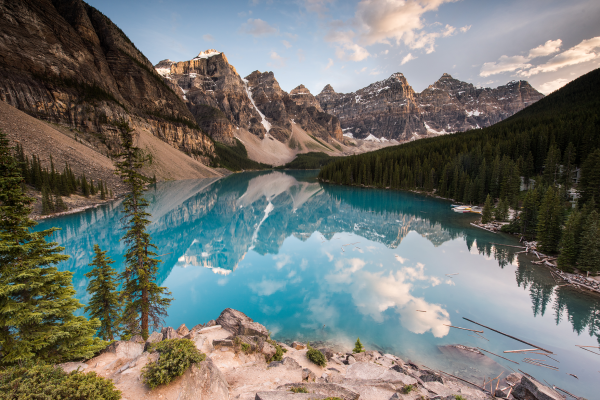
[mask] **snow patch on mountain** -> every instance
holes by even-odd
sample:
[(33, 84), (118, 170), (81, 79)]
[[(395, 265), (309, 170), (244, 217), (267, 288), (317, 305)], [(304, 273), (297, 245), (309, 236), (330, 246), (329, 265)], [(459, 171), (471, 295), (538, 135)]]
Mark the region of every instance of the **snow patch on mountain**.
[(213, 49), (210, 49), (199, 53), (193, 60), (204, 59), (221, 54), (221, 52), (219, 52)]
[(246, 93), (253, 106), (257, 112), (258, 112), (261, 117), (261, 122), (268, 134), (271, 128), (271, 125), (267, 120), (263, 113), (259, 110), (254, 101), (251, 92), (248, 87), (248, 80), (244, 78), (240, 78), (244, 83)]

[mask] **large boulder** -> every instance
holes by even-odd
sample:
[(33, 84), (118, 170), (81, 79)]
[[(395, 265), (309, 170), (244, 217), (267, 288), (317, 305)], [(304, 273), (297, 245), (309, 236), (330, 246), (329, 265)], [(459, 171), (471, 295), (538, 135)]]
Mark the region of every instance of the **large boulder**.
[(141, 355), (144, 351), (145, 343), (140, 343), (125, 341), (115, 341), (105, 348), (104, 352), (110, 353), (114, 353), (117, 358), (128, 359), (133, 359)]
[(163, 340), (163, 334), (160, 332), (153, 332), (148, 338), (145, 343), (144, 351), (145, 350), (146, 352), (153, 343), (157, 343)]
[(229, 396), (229, 391), (228, 384), (223, 374), (210, 358), (208, 358), (201, 363), (192, 365), (182, 376), (181, 384), (181, 392), (179, 393), (178, 400), (228, 400)]
[(306, 344), (296, 341), (294, 341), (291, 346), (294, 349), (298, 350), (302, 350), (307, 348)]
[(230, 308), (226, 308), (221, 314), (216, 321), (216, 324), (235, 335), (260, 336), (268, 339), (269, 334), (268, 330), (262, 325), (254, 321), (243, 313), (239, 311)]
[(163, 340), (172, 339), (181, 339), (181, 336), (171, 327), (164, 327), (161, 332), (163, 336)]
[(331, 361), (332, 357), (335, 355), (334, 351), (330, 348), (324, 347), (316, 349), (318, 350), (326, 357), (328, 361)]
[[(302, 369), (302, 368), (298, 362), (294, 359), (290, 357), (286, 357), (281, 361), (274, 361), (269, 364), (268, 367), (269, 368), (284, 367), (288, 369)], [(303, 373), (303, 380), (304, 378), (304, 371)]]
[(519, 384), (514, 387), (512, 394), (516, 399), (523, 400), (564, 400), (550, 388), (538, 382), (534, 379), (526, 375), (523, 375)]
[(181, 324), (181, 325), (176, 331), (176, 333), (180, 335), (181, 337), (185, 337), (190, 331), (185, 325), (186, 324)]
[(261, 351), (265, 356), (267, 360), (272, 358), (276, 353), (277, 349), (274, 346), (267, 342), (264, 342)]

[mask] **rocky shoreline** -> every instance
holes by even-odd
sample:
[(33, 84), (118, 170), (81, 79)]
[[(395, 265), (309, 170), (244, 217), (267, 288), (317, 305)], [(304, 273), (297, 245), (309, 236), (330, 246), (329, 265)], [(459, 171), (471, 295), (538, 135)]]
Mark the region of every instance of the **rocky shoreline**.
[[(298, 342), (287, 344), (271, 340), (267, 329), (241, 312), (226, 308), (217, 319), (195, 326), (190, 330), (183, 324), (177, 329), (166, 327), (160, 332), (153, 332), (145, 342), (139, 335), (128, 341), (115, 341), (98, 356), (85, 362), (72, 362), (59, 365), (67, 372), (79, 369), (84, 372), (94, 372), (100, 376), (111, 379), (122, 393), (122, 399), (156, 399), (175, 400), (194, 399), (227, 400), (394, 400), (402, 399), (472, 400), (499, 398), (523, 400), (560, 400), (565, 399), (553, 388), (549, 388), (529, 375), (516, 373), (487, 382), (484, 387), (455, 376), (420, 365), (410, 360), (406, 361), (394, 355), (371, 350), (359, 353), (336, 351), (330, 348), (319, 348), (328, 361), (324, 368), (308, 360), (306, 344)], [(150, 344), (168, 339), (189, 339), (207, 356), (205, 361), (191, 366), (184, 374), (168, 384), (152, 390), (142, 382), (141, 371), (146, 364), (158, 359), (158, 353), (151, 351)], [(280, 361), (272, 361), (279, 351)]]

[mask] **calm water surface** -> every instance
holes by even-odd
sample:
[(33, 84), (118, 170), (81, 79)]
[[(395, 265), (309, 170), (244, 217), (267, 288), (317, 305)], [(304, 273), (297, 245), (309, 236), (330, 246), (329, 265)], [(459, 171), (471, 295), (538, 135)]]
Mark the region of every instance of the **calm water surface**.
[[(148, 192), (152, 222), (149, 229), (161, 257), (159, 281), (170, 289), (174, 298), (165, 324), (176, 327), (184, 322), (188, 327), (214, 319), (227, 307), (238, 309), (265, 325), (277, 340), (326, 341), (351, 347), (358, 336), (367, 348), (374, 348), (481, 382), (483, 376), (497, 376), (501, 371), (522, 370), (580, 396), (600, 399), (600, 357), (574, 345), (600, 346), (600, 299), (568, 287), (558, 287), (546, 268), (533, 265), (516, 248), (499, 246), (491, 243), (518, 244), (514, 238), (472, 227), (473, 215), (452, 213), (449, 202), (404, 192), (340, 187), (317, 183), (315, 171), (302, 172), (270, 172), (237, 174), (221, 180), (196, 180), (161, 183)], [(84, 305), (88, 301), (86, 273), (93, 256), (92, 246), (97, 242), (116, 262), (114, 266), (121, 270), (124, 248), (119, 239), (123, 235), (119, 203), (45, 221), (38, 228), (61, 227), (54, 237), (72, 258), (58, 266), (73, 273), (77, 295)], [(528, 355), (560, 368), (558, 372), (524, 363), (524, 355), (501, 353), (505, 351), (530, 347), (465, 321), (465, 317), (551, 350), (560, 364), (542, 355)], [(515, 360), (519, 365), (491, 356), (495, 363), (471, 366), (447, 344), (476, 346)], [(451, 328), (446, 325), (486, 330), (482, 338), (473, 333)]]

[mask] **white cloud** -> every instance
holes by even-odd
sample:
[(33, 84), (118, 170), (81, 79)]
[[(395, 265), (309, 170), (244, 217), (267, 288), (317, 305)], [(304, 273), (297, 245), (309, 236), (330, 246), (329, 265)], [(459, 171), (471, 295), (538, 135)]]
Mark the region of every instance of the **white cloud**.
[(401, 257), (402, 256), (396, 255), (395, 256), (395, 257), (397, 260), (398, 261), (402, 264), (403, 264), (407, 261), (409, 261), (409, 259)]
[(329, 69), (330, 67), (334, 65), (334, 61), (330, 58), (328, 60), (327, 66), (326, 64), (325, 70)]
[(276, 28), (270, 25), (266, 22), (260, 19), (255, 19), (249, 18), (240, 28), (240, 32), (252, 35), (256, 37), (265, 36), (277, 33), (278, 31)]
[(558, 89), (562, 87), (570, 81), (569, 79), (560, 78), (555, 80), (547, 82), (539, 86), (540, 90), (543, 94), (549, 94)]
[(428, 33), (424, 31), (425, 25), (422, 17), (425, 13), (437, 10), (440, 5), (456, 0), (408, 0), (404, 1), (384, 0), (361, 0), (357, 7), (356, 18), (361, 25), (361, 36), (367, 44), (396, 42), (405, 44), (414, 49), (428, 47), (428, 52), (432, 52), (435, 39), (441, 36), (447, 36), (453, 33), (455, 28), (447, 25), (443, 32)]
[(289, 255), (285, 254), (281, 254), (273, 256), (273, 259), (277, 261), (276, 266), (276, 267), (279, 271), (280, 269), (291, 261), (291, 257)]
[(287, 48), (291, 48), (293, 46), (286, 40), (282, 40), (283, 45)]
[(590, 61), (600, 58), (600, 36), (585, 40), (577, 45), (555, 56), (543, 64), (537, 66), (528, 71), (524, 71), (521, 75), (529, 76), (544, 72), (551, 72), (566, 67)]
[(549, 40), (544, 44), (530, 50), (528, 57), (531, 59), (538, 57), (548, 56), (559, 51), (562, 44), (561, 38), (556, 40)]
[(214, 41), (214, 37), (213, 36), (209, 34), (206, 34), (202, 36), (204, 40), (210, 42)]
[(532, 65), (528, 63), (530, 59), (524, 56), (513, 56), (511, 57), (504, 55), (499, 58), (498, 62), (490, 62), (484, 63), (480, 71), (480, 76), (484, 77), (505, 72), (509, 72), (526, 69), (531, 67)]
[(256, 283), (250, 283), (249, 286), (251, 290), (260, 296), (269, 296), (274, 293), (285, 288), (287, 282), (281, 281), (270, 280), (263, 278), (262, 282)]
[(472, 25), (466, 25), (468, 26), (464, 26), (460, 28), (460, 30), (462, 33), (466, 33), (470, 29)]
[(364, 67), (360, 70), (355, 70), (355, 73), (358, 74), (359, 74), (366, 71), (367, 69), (367, 67)]
[(370, 56), (369, 52), (363, 47), (357, 44), (353, 43), (346, 43), (336, 49), (336, 57), (341, 60), (346, 61), (361, 61), (365, 59)]
[(297, 34), (294, 34), (287, 32), (283, 34), (286, 35), (284, 36), (291, 38), (289, 39), (295, 40), (299, 37), (298, 36)]
[(406, 64), (408, 62), (417, 58), (418, 57), (414, 57), (411, 53), (409, 53), (402, 59), (401, 64), (402, 65)]
[(527, 56), (501, 56), (497, 62), (490, 62), (484, 63), (480, 71), (480, 76), (484, 77), (505, 72), (511, 72), (516, 71), (519, 75), (527, 77), (540, 73), (557, 71), (558, 69), (594, 60), (600, 58), (600, 36), (585, 40), (577, 45), (553, 57), (546, 62), (535, 66), (531, 63), (533, 59), (550, 55), (559, 51), (562, 44), (562, 40), (549, 40), (545, 43), (530, 50)]

